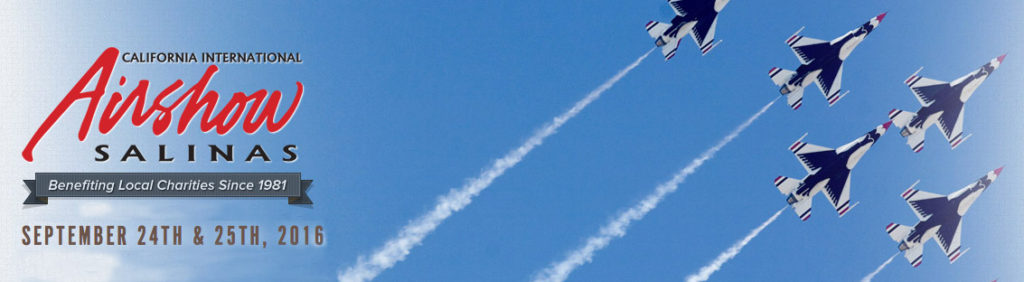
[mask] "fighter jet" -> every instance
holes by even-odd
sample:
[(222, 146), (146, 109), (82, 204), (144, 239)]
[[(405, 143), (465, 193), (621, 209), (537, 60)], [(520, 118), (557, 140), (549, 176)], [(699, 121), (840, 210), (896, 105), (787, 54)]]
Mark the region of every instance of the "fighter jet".
[(905, 199), (920, 221), (914, 227), (891, 223), (886, 227), (886, 231), (893, 240), (897, 242), (899, 251), (903, 252), (906, 259), (915, 267), (921, 264), (924, 243), (933, 238), (944, 251), (951, 264), (968, 250), (961, 250), (961, 227), (962, 217), (977, 199), (992, 183), (1002, 171), (1002, 167), (989, 172), (975, 182), (947, 196), (922, 191), (913, 189), (919, 183), (917, 182), (900, 195)]
[(976, 70), (951, 82), (945, 82), (918, 76), (920, 69), (904, 81), (909, 86), (922, 106), (916, 113), (896, 109), (890, 110), (889, 117), (897, 127), (902, 128), (900, 135), (907, 138), (907, 143), (914, 152), (920, 152), (923, 148), (924, 139), (926, 130), (933, 124), (937, 125), (953, 149), (957, 147), (971, 135), (963, 136), (963, 110), (965, 102), (969, 99), (978, 87), (994, 70), (998, 68), (1005, 57), (1005, 54), (992, 60)]
[(808, 175), (802, 180), (781, 176), (777, 177), (774, 183), (783, 195), (788, 195), (787, 202), (801, 219), (805, 221), (811, 216), (812, 197), (823, 190), (840, 217), (846, 214), (856, 203), (850, 206), (850, 182), (849, 178), (851, 171), (863, 156), (871, 147), (887, 130), (892, 122), (886, 122), (873, 130), (851, 142), (836, 149), (832, 149), (816, 145), (801, 142), (806, 134), (789, 147), (807, 171)]
[(871, 19), (860, 27), (830, 41), (815, 39), (798, 35), (803, 29), (803, 27), (786, 40), (802, 64), (796, 71), (788, 70), (776, 67), (771, 69), (768, 74), (776, 85), (781, 86), (780, 94), (787, 96), (787, 103), (796, 111), (802, 104), (804, 87), (815, 81), (827, 100), (830, 107), (843, 97), (850, 92), (840, 94), (843, 63), (850, 54), (880, 23), (887, 14), (883, 13)]
[(713, 43), (714, 39), (718, 13), (727, 5), (730, 0), (668, 0), (668, 3), (676, 13), (670, 24), (653, 21), (647, 23), (646, 28), (651, 37), (655, 39), (655, 45), (661, 48), (666, 61), (674, 56), (682, 38), (689, 33), (701, 51), (702, 55), (706, 54), (721, 42)]

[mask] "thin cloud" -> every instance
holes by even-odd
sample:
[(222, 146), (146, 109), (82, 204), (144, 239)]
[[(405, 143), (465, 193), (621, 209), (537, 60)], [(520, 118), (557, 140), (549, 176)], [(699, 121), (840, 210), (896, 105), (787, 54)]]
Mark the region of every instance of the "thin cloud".
[(753, 230), (744, 238), (733, 245), (717, 257), (710, 263), (702, 268), (697, 272), (692, 274), (687, 277), (687, 282), (700, 282), (707, 281), (713, 273), (717, 271), (727, 262), (739, 254), (743, 247), (752, 241), (760, 232), (777, 219), (780, 214), (787, 208), (783, 207), (767, 220)]
[(371, 280), (407, 257), (413, 247), (421, 244), (423, 239), (437, 228), (442, 222), (453, 214), (469, 205), (475, 196), (485, 189), (508, 169), (516, 165), (532, 150), (543, 143), (544, 139), (556, 133), (557, 129), (580, 112), (618, 82), (637, 66), (656, 49), (652, 48), (644, 54), (607, 81), (592, 91), (568, 110), (557, 116), (550, 122), (535, 133), (521, 145), (495, 161), (477, 177), (470, 180), (460, 188), (450, 190), (449, 193), (439, 198), (436, 205), (432, 210), (404, 226), (398, 234), (376, 250), (373, 254), (367, 257), (360, 257), (356, 264), (339, 273), (338, 278), (342, 282)]
[(535, 277), (533, 281), (564, 281), (578, 267), (591, 261), (595, 253), (608, 245), (612, 239), (624, 236), (629, 225), (633, 222), (641, 219), (652, 210), (669, 194), (677, 190), (679, 185), (690, 175), (734, 139), (771, 107), (779, 99), (777, 98), (766, 105), (727, 135), (715, 145), (702, 153), (698, 158), (694, 159), (685, 167), (674, 175), (671, 180), (659, 185), (639, 203), (615, 217), (603, 226), (598, 233), (586, 239), (584, 245), (568, 254), (563, 260), (553, 263), (547, 268), (543, 270)]
[(865, 276), (861, 281), (864, 282), (869, 282), (878, 274), (889, 264), (890, 264), (899, 253), (897, 253), (893, 255), (880, 265), (872, 272)]

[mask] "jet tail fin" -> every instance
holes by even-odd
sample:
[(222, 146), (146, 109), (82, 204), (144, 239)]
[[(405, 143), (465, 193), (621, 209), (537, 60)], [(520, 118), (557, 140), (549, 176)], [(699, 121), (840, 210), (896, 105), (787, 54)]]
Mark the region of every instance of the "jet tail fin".
[(664, 32), (668, 30), (671, 26), (670, 24), (663, 23), (655, 21), (651, 21), (647, 23), (646, 28), (648, 32), (651, 37), (656, 39), (660, 37)]
[(897, 109), (892, 109), (889, 114), (889, 118), (893, 121), (893, 125), (898, 126), (896, 127), (902, 128), (906, 127), (917, 115), (914, 113), (901, 110)]
[(902, 242), (914, 229), (910, 227), (894, 223), (890, 223), (886, 228), (887, 232), (892, 239), (897, 242)]
[[(790, 79), (797, 74), (795, 71), (774, 67), (769, 72), (770, 77), (775, 85), (786, 87)], [(788, 92), (782, 91), (787, 98), (787, 104), (795, 110), (802, 106), (803, 88), (801, 87), (796, 87)]]
[(797, 110), (802, 106), (803, 94), (804, 88), (796, 88), (789, 93), (785, 95), (787, 99), (787, 103), (793, 110)]
[(903, 240), (913, 231), (912, 227), (902, 225), (894, 223), (890, 223), (886, 228), (887, 232), (894, 241), (899, 242), (899, 249), (904, 252), (904, 256), (913, 267), (917, 267), (921, 264), (923, 256), (923, 244), (915, 244), (909, 245)]
[(787, 83), (796, 73), (795, 71), (779, 68), (774, 66), (769, 72), (770, 76), (772, 80), (777, 86), (781, 86)]
[(789, 194), (800, 185), (801, 181), (799, 180), (783, 176), (778, 176), (774, 182), (775, 186), (778, 188), (780, 193), (784, 195), (788, 195)]
[(907, 143), (915, 153), (920, 152), (923, 148), (924, 139), (925, 135), (923, 130), (916, 129), (908, 126), (908, 125), (913, 119), (917, 117), (917, 114), (897, 109), (892, 109), (889, 114), (889, 117), (892, 121), (894, 125), (902, 129), (900, 135), (907, 138)]
[(923, 259), (923, 249), (922, 244), (916, 244), (915, 246), (904, 251), (904, 256), (913, 267), (918, 267), (921, 263)]
[(662, 46), (662, 53), (664, 56), (666, 62), (670, 59), (675, 56), (677, 50), (681, 39), (674, 39), (665, 37), (661, 38), (667, 38), (670, 40), (664, 43), (666, 44)]
[(797, 201), (791, 205), (794, 211), (801, 220), (804, 221), (808, 220), (811, 215), (812, 199), (807, 198), (802, 200)]
[(915, 153), (919, 153), (923, 148), (925, 135), (923, 131), (917, 131), (907, 136), (907, 144)]
[(661, 48), (666, 61), (670, 59), (675, 55), (681, 39), (677, 37), (664, 36), (664, 32), (668, 30), (671, 26), (671, 24), (663, 23), (655, 21), (650, 21), (646, 26), (647, 31), (652, 38), (655, 38), (655, 45)]

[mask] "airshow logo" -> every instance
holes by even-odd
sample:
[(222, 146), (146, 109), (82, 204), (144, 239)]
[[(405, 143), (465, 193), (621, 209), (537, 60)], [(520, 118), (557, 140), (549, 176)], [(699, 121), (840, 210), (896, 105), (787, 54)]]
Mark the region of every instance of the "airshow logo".
[[(209, 83), (219, 69), (214, 63), (208, 66), (200, 79), (176, 98), (169, 97), (183, 88), (185, 83), (179, 79), (157, 93), (149, 93), (150, 81), (142, 78), (128, 95), (115, 91), (110, 94), (106, 105), (100, 110), (100, 102), (107, 94), (107, 88), (119, 57), (130, 58), (138, 55), (122, 56), (117, 48), (111, 47), (103, 52), (48, 116), (34, 134), (22, 152), (22, 157), (29, 162), (34, 161), (33, 152), (39, 142), (59, 119), (77, 102), (88, 102), (88, 107), (82, 119), (78, 134), (79, 141), (83, 142), (90, 133), (94, 118), (99, 113), (97, 128), (100, 134), (107, 134), (130, 112), (131, 123), (136, 127), (141, 127), (152, 118), (152, 132), (156, 137), (171, 130), (180, 135), (184, 134), (194, 120), (198, 118), (199, 129), (205, 133), (214, 131), (219, 135), (224, 135), (240, 124), (244, 132), (251, 135), (257, 133), (265, 124), (267, 132), (274, 133), (283, 129), (294, 115), (303, 95), (303, 83), (296, 81), (296, 93), (288, 105), (282, 105), (283, 96), (280, 90), (269, 91), (262, 89), (252, 93), (236, 92), (230, 95), (223, 107), (217, 109), (218, 102), (224, 97), (215, 90), (207, 90)], [(203, 58), (210, 54), (219, 54), (216, 61), (222, 63), (302, 63), (299, 53), (203, 53)], [(234, 161), (234, 145), (208, 145), (210, 162)], [(132, 144), (122, 154), (114, 153), (114, 158), (123, 162), (131, 160), (146, 162), (152, 153), (143, 154), (138, 145)], [(245, 157), (245, 161), (260, 160), (271, 163), (272, 157), (257, 143)], [(283, 162), (294, 162), (298, 158), (295, 145), (287, 145), (281, 148)], [(96, 145), (97, 163), (112, 159), (109, 145)], [(159, 162), (174, 162), (175, 158), (167, 155), (166, 145), (159, 145)], [(197, 153), (196, 145), (188, 145), (188, 162), (195, 162)], [(125, 87), (128, 79), (122, 75), (117, 81), (117, 86)], [(87, 90), (87, 86), (96, 78), (95, 87)], [(124, 58), (125, 63), (139, 63)], [(276, 119), (279, 109), (283, 109), (283, 113)], [(180, 115), (175, 116), (176, 109), (181, 109)], [(183, 63), (195, 63), (186, 59)], [(174, 56), (174, 53), (160, 53)], [(171, 128), (176, 119), (175, 128)]]

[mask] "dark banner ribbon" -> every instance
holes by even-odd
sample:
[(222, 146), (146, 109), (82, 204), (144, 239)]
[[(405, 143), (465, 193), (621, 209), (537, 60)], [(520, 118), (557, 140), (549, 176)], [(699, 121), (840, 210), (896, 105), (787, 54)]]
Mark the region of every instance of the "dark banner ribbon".
[(304, 204), (309, 205), (313, 203), (309, 197), (307, 193), (311, 185), (313, 180), (301, 180), (300, 195), (295, 197), (288, 197), (288, 204)]
[(313, 204), (307, 193), (313, 180), (302, 180), (300, 173), (35, 173), (35, 179), (23, 181), (31, 191), (24, 204), (28, 205), (47, 204), (50, 197), (286, 197), (289, 204), (306, 205)]

